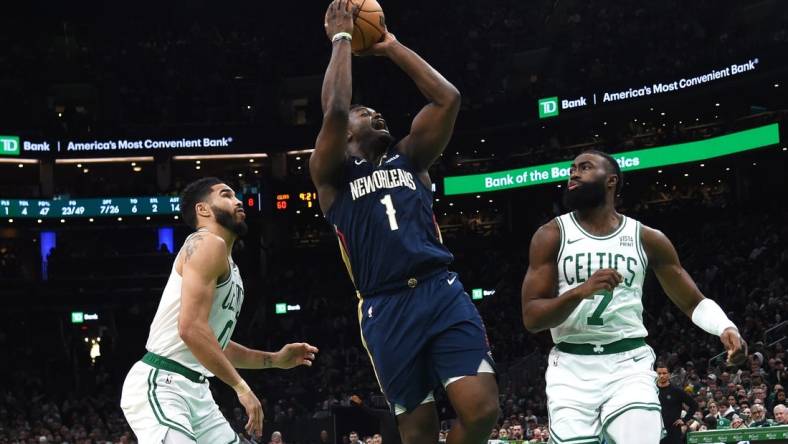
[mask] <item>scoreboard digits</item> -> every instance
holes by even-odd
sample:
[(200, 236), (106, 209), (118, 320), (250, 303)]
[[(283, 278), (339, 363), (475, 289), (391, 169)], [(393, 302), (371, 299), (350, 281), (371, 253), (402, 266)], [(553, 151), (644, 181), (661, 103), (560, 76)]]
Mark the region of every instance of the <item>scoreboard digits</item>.
[(286, 212), (293, 210), (299, 213), (302, 210), (317, 208), (318, 202), (317, 192), (310, 191), (289, 194), (291, 193), (279, 193), (275, 195), (275, 203), (277, 211)]
[(74, 199), (39, 200), (33, 199), (0, 199), (0, 217), (17, 218), (66, 218), (116, 216), (137, 216), (174, 215), (180, 213), (180, 197), (160, 196), (158, 197), (145, 197)]

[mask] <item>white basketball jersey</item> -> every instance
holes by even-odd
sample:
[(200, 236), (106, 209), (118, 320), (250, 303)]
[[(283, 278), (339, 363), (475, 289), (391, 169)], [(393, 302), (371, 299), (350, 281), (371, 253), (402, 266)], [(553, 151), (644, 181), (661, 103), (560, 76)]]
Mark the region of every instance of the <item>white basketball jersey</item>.
[(623, 282), (610, 293), (602, 292), (582, 301), (564, 322), (550, 331), (555, 342), (606, 344), (627, 338), (640, 338), (648, 336), (643, 323), (642, 289), (647, 267), (647, 258), (640, 239), (641, 223), (625, 216), (616, 230), (607, 236), (593, 236), (581, 228), (573, 213), (568, 213), (556, 218), (561, 234), (560, 248), (557, 262), (559, 295), (586, 282), (595, 271), (604, 268), (614, 268), (623, 276)]
[[(149, 337), (146, 344), (147, 351), (173, 360), (208, 377), (214, 376), (202, 366), (179, 336), (178, 329), (178, 320), (181, 308), (182, 276), (177, 272), (174, 262), (169, 279), (163, 291), (159, 306), (150, 328)], [(216, 286), (208, 322), (222, 349), (226, 347), (233, 333), (244, 297), (244, 290), (242, 280), (238, 268), (229, 256), (230, 276)]]

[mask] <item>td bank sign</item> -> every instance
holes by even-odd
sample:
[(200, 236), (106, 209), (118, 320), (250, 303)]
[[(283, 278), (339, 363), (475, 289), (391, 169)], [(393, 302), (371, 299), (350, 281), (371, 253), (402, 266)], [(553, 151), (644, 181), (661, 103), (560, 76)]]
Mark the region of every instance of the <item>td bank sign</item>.
[(588, 99), (584, 96), (574, 99), (565, 99), (561, 100), (557, 97), (551, 97), (540, 99), (538, 102), (538, 106), (539, 118), (541, 119), (558, 116), (560, 111), (575, 108), (584, 107), (588, 105)]
[(6, 136), (0, 135), (0, 156), (20, 156), (20, 148), (19, 137), (15, 136)]

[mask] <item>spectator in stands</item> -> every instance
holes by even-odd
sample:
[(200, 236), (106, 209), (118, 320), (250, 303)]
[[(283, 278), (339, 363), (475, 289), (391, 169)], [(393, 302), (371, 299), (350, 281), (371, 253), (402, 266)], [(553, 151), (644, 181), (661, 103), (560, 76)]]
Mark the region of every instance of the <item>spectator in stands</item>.
[(523, 429), (521, 425), (517, 422), (515, 422), (511, 427), (509, 439), (519, 441), (524, 439)]
[(786, 404), (786, 395), (783, 386), (779, 384), (776, 384), (773, 389), (773, 392), (770, 394), (765, 403), (768, 410), (772, 410), (775, 405), (780, 404)]
[(372, 444), (383, 444), (383, 439), (381, 434), (377, 433), (373, 435), (372, 440)]
[(283, 438), (281, 432), (277, 431), (274, 431), (271, 436), (271, 440), (270, 440), (269, 444), (284, 444)]
[(764, 402), (766, 398), (766, 393), (762, 387), (759, 386), (752, 389), (752, 395), (753, 401), (759, 400), (762, 402)]
[(784, 384), (788, 383), (788, 374), (786, 371), (783, 360), (781, 358), (777, 358), (770, 362), (771, 369), (770, 370), (770, 379), (772, 383), (779, 384)]
[(360, 444), (359, 437), (358, 433), (355, 431), (351, 431), (349, 434), (349, 444)]
[(319, 444), (329, 444), (329, 435), (327, 431), (325, 430), (321, 430), (319, 436)]
[(715, 425), (715, 429), (721, 429), (730, 427), (730, 422), (727, 418), (723, 417), (719, 411), (717, 402), (711, 400), (708, 404), (708, 415), (704, 419), (707, 425), (710, 423), (710, 419), (714, 421)]
[(540, 428), (534, 428), (532, 438), (527, 442), (532, 443), (540, 443), (544, 441), (542, 434), (542, 432)]
[(734, 414), (732, 418), (731, 427), (733, 429), (746, 428), (746, 424), (745, 426), (744, 421), (739, 415), (735, 414)]
[(751, 421), (751, 410), (749, 406), (745, 407), (742, 407), (740, 411), (740, 416), (746, 425), (748, 425)]
[(788, 413), (785, 404), (779, 404), (774, 407), (773, 411), (774, 417), (774, 425), (788, 425)]
[(752, 415), (752, 422), (747, 426), (752, 428), (756, 427), (767, 427), (771, 425), (766, 416), (766, 412), (764, 406), (760, 404), (756, 404), (751, 407)]

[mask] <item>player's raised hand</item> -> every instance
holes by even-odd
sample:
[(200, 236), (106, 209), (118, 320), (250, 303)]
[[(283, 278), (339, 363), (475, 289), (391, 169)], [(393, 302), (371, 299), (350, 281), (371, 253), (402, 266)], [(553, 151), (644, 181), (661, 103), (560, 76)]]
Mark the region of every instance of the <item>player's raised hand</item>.
[(619, 285), (623, 280), (622, 276), (614, 269), (607, 268), (598, 270), (584, 283), (577, 288), (586, 299), (604, 291), (611, 291)]
[(374, 44), (366, 50), (355, 53), (354, 54), (358, 56), (387, 56), (388, 50), (391, 46), (397, 42), (395, 35), (385, 30), (383, 37), (380, 42)]
[(729, 365), (741, 366), (745, 361), (748, 355), (746, 342), (741, 337), (737, 329), (730, 327), (723, 331), (723, 333), (719, 336), (728, 353), (728, 357), (727, 361)]
[(318, 352), (318, 348), (306, 343), (291, 343), (286, 345), (278, 352), (275, 361), (275, 366), (282, 369), (290, 369), (300, 365), (311, 366)]
[(264, 413), (260, 401), (253, 392), (253, 391), (249, 390), (244, 393), (238, 394), (239, 401), (244, 408), (247, 414), (248, 420), (245, 426), (245, 430), (250, 436), (258, 438), (262, 436)]
[(329, 6), (326, 13), (324, 27), (330, 41), (337, 33), (345, 32), (352, 35), (354, 27), (354, 19), (358, 12), (358, 8), (349, 0), (334, 0)]

